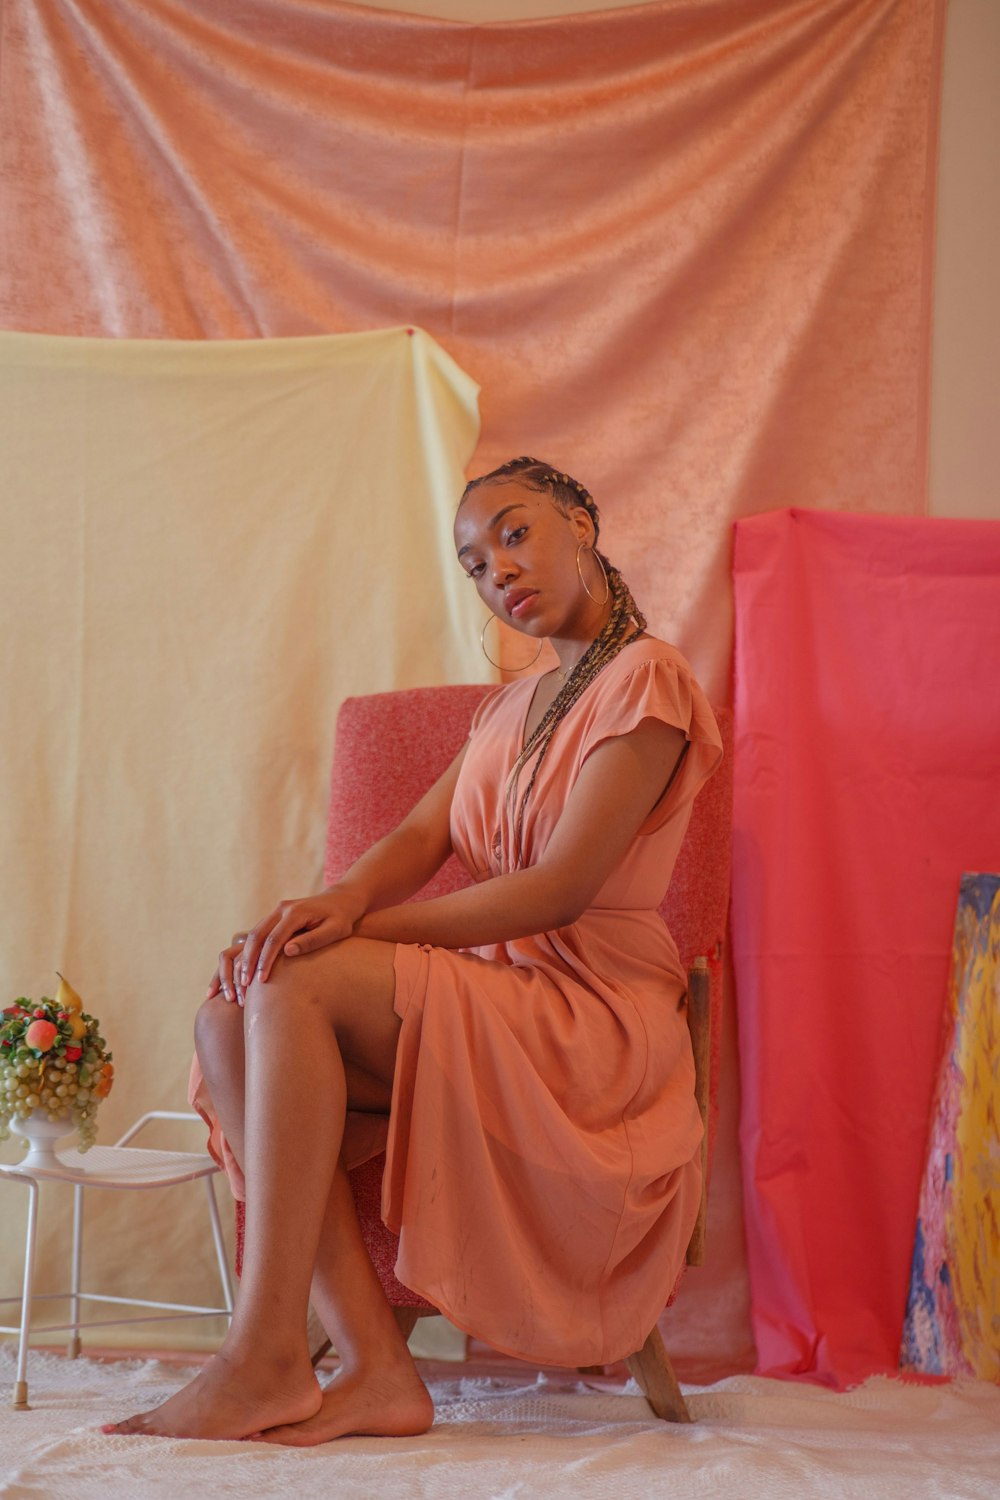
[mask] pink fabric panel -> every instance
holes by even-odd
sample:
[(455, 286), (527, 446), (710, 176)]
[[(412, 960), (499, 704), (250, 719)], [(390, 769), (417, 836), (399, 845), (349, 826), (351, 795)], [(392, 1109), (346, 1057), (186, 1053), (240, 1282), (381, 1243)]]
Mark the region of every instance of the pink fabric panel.
[(998, 869), (1000, 859), (1000, 523), (827, 515), (790, 509), (745, 520), (736, 527), (737, 715), (733, 920), (743, 1101), (742, 1142), (753, 1317), (761, 1370), (845, 1383), (897, 1366), (931, 1103), (946, 1004), (954, 909), (962, 871)]
[(483, 437), (475, 468), (531, 450), (580, 475), (606, 510), (607, 542), (657, 633), (681, 646), (713, 702), (728, 694), (730, 639), (728, 522), (768, 505), (842, 506), (865, 511), (920, 512), (925, 504), (930, 258), (943, 0), (674, 0), (568, 18), (479, 26), (371, 11), (333, 1), (244, 0), (238, 7), (183, 0), (6, 0), (0, 23), (0, 326), (19, 330), (135, 337), (238, 338), (421, 324), (483, 385)]

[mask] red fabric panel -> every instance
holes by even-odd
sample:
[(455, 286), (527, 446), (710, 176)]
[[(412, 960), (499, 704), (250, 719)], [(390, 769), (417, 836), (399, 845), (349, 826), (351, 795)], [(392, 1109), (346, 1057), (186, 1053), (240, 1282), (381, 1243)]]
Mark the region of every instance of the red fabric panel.
[(850, 516), (789, 510), (753, 517), (736, 527), (737, 672), (733, 916), (742, 1084), (742, 1140), (754, 1328), (762, 1372), (805, 1375), (838, 1385), (896, 1368), (944, 1007), (957, 888), (963, 870), (997, 869), (1000, 860), (1000, 523)]

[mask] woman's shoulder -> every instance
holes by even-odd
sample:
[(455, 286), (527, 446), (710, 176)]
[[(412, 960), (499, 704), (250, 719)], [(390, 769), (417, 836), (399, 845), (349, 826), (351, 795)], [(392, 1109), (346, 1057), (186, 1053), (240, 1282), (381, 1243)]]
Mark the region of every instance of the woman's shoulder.
[(509, 713), (523, 712), (525, 694), (534, 690), (535, 677), (489, 687), (474, 712), (470, 726), (470, 734), (490, 723), (503, 719)]
[(605, 678), (605, 683), (618, 682), (633, 675), (641, 668), (650, 663), (663, 663), (684, 679), (694, 679), (691, 667), (682, 653), (677, 647), (659, 638), (643, 633), (621, 649), (600, 675)]
[(682, 729), (689, 739), (702, 739), (711, 744), (721, 746), (721, 740), (712, 710), (686, 659), (679, 649), (666, 641), (645, 634), (629, 642), (602, 671), (592, 685), (594, 690), (584, 710), (583, 732), (596, 744), (609, 733), (627, 733), (645, 718), (656, 718)]

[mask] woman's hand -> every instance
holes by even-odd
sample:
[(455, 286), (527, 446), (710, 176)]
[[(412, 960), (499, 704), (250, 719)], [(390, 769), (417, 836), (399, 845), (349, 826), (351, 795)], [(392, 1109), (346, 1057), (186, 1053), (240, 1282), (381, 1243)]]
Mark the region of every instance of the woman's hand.
[(248, 934), (244, 932), (239, 932), (233, 935), (230, 945), (220, 952), (217, 970), (209, 986), (206, 999), (210, 999), (221, 992), (229, 1003), (238, 1000), (242, 1005), (244, 997), (237, 987), (234, 970), (235, 963), (241, 954)]
[[(363, 903), (339, 887), (314, 896), (282, 902), (246, 935), (232, 968), (233, 980), (240, 1004), (245, 997), (246, 988), (255, 977), (266, 982), (279, 955), (293, 957), (312, 952), (350, 936), (363, 912)], [(220, 957), (220, 973), (224, 962), (233, 949), (225, 949)]]

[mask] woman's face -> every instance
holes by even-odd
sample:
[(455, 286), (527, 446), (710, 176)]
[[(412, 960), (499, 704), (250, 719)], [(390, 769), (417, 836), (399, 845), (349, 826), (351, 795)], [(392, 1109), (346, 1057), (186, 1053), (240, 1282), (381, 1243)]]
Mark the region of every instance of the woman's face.
[(475, 583), (482, 600), (494, 614), (525, 634), (537, 637), (557, 637), (591, 629), (594, 607), (581, 586), (576, 557), (581, 542), (591, 546), (595, 535), (592, 520), (583, 507), (576, 507), (567, 515), (557, 508), (549, 496), (514, 481), (483, 485), (473, 491), (459, 508), (453, 529), (459, 562)]

